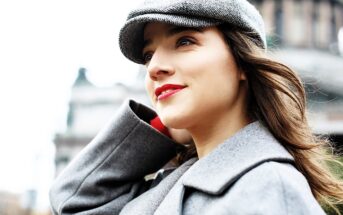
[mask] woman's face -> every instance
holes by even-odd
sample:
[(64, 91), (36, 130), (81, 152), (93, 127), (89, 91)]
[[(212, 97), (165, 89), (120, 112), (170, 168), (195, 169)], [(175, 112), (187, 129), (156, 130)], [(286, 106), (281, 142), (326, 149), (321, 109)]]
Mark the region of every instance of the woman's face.
[(162, 23), (153, 22), (148, 24), (145, 28), (144, 35), (144, 46), (142, 53), (147, 71), (145, 82), (147, 91), (155, 108), (163, 123), (167, 126), (173, 128), (189, 128), (206, 123), (213, 123), (210, 121), (218, 119), (225, 114), (232, 114), (233, 117), (240, 117), (240, 111), (244, 107), (242, 96), (246, 97), (246, 91), (242, 89), (242, 82), (245, 82), (245, 74), (239, 71), (229, 48), (222, 34), (216, 27), (198, 28), (200, 29), (179, 27)]

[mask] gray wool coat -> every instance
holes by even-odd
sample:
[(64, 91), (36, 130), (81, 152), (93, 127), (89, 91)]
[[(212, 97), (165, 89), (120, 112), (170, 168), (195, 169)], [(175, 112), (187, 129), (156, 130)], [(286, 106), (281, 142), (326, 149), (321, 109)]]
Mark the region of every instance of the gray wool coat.
[(190, 159), (176, 169), (161, 171), (154, 180), (144, 180), (145, 175), (155, 172), (164, 166), (175, 154), (177, 144), (170, 139), (156, 131), (146, 122), (156, 114), (148, 108), (131, 100), (125, 102), (118, 113), (104, 129), (83, 150), (56, 179), (50, 191), (50, 198), (52, 209), (54, 214), (104, 215), (108, 214), (137, 215), (173, 215), (184, 214), (188, 215), (269, 214), (301, 214), (306, 215), (325, 214), (313, 196), (308, 183), (305, 178), (294, 166), (292, 157), (260, 122), (255, 122), (248, 125), (214, 149), (211, 153), (199, 160), (195, 158)]

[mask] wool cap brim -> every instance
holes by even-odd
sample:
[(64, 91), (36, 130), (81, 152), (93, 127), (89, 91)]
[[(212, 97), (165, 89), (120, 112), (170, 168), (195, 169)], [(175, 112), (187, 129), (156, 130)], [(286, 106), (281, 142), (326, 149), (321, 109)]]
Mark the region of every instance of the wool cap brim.
[(139, 8), (134, 10), (129, 14), (127, 19), (119, 34), (119, 46), (123, 54), (130, 60), (139, 64), (144, 64), (142, 53), (144, 38), (144, 29), (147, 23), (152, 22), (161, 22), (178, 26), (189, 27), (207, 27), (222, 24), (227, 24), (252, 32), (256, 34), (256, 38), (262, 48), (266, 48), (266, 39), (263, 20), (261, 16), (254, 6), (250, 4), (247, 0), (146, 0)]
[(123, 54), (129, 59), (136, 63), (140, 64), (144, 63), (142, 55), (143, 44), (144, 40), (144, 29), (146, 24), (152, 22), (161, 22), (178, 26), (189, 27), (207, 27), (216, 25), (220, 24), (220, 21), (208, 19), (203, 19), (194, 17), (190, 17), (178, 15), (162, 14), (143, 14), (145, 15), (138, 16), (128, 21), (125, 25), (121, 30), (119, 40), (120, 48)]

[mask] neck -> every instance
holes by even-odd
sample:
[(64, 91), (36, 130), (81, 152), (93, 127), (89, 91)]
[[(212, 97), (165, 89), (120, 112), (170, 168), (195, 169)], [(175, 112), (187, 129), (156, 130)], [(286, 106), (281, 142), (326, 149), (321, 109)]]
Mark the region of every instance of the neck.
[[(191, 134), (194, 141), (199, 159), (207, 155), (208, 154), (219, 145), (232, 136), (242, 128), (249, 124), (252, 121), (248, 118), (246, 113), (242, 111), (239, 112), (235, 111), (227, 111), (226, 114), (218, 115), (215, 116), (211, 115), (210, 120), (205, 120), (201, 123), (198, 123), (196, 127), (189, 128), (188, 130)], [(238, 108), (238, 110), (243, 110), (242, 108)]]

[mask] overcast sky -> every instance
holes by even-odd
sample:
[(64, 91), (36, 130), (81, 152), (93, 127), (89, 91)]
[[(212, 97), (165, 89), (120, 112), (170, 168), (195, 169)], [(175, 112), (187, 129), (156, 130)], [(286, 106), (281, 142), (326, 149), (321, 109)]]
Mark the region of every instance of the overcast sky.
[(54, 149), (52, 138), (55, 132), (64, 128), (68, 100), (71, 86), (80, 67), (88, 68), (90, 80), (97, 85), (105, 86), (118, 82), (125, 82), (131, 80), (135, 77), (138, 67), (124, 58), (119, 50), (117, 39), (119, 30), (125, 19), (129, 9), (140, 1), (138, 0), (115, 1), (108, 0), (0, 0), (0, 99), (1, 103), (0, 116), (0, 168), (1, 172), (0, 183), (0, 190), (5, 190), (20, 193), (28, 189), (35, 188), (39, 189), (38, 205), (43, 208), (47, 206), (47, 191), (53, 177), (54, 169), (53, 161)]

